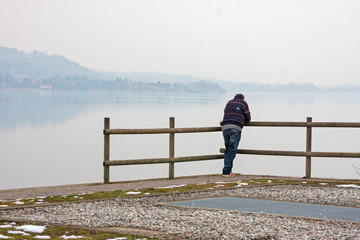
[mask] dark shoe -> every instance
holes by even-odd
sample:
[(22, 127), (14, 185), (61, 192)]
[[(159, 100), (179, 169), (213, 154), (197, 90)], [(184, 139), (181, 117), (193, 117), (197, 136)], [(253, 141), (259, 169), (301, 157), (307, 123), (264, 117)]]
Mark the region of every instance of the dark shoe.
[(231, 174), (224, 174), (221, 176), (228, 177), (234, 177), (236, 175), (233, 173), (229, 173)]

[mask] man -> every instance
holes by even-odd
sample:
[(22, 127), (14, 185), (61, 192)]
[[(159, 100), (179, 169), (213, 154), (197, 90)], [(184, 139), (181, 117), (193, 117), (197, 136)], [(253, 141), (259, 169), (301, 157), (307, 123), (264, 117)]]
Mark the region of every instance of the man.
[(236, 153), (241, 137), (242, 130), (243, 126), (251, 120), (250, 111), (247, 103), (245, 102), (243, 94), (236, 94), (233, 100), (228, 101), (224, 110), (224, 115), (222, 123), (222, 130), (226, 149), (224, 156), (224, 161), (223, 176), (234, 176), (234, 173), (232, 173), (233, 161), (236, 157)]

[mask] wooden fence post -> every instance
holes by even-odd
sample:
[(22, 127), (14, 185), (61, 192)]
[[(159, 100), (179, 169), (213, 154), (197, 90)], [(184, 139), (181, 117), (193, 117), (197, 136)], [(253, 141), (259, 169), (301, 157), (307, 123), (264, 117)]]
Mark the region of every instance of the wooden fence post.
[(310, 179), (311, 177), (311, 156), (310, 156), (312, 149), (312, 129), (311, 125), (310, 125), (312, 121), (312, 117), (307, 117), (306, 138), (306, 174), (305, 178)]
[[(109, 161), (110, 147), (110, 134), (106, 134), (104, 131), (104, 162), (107, 161)], [(108, 164), (106, 167), (104, 163), (104, 184), (108, 184), (109, 183), (109, 179), (110, 171)], [(110, 118), (104, 118), (104, 130), (106, 129), (110, 129)]]
[[(169, 133), (169, 158), (174, 158), (175, 152), (175, 133)], [(174, 167), (175, 163), (169, 163), (169, 179), (174, 179)], [(175, 119), (174, 117), (170, 117), (169, 120), (169, 128), (175, 128)]]

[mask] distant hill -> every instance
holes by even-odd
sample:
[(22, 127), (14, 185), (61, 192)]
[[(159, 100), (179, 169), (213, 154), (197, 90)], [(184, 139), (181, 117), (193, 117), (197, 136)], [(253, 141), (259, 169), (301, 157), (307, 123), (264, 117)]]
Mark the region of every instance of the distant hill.
[(150, 82), (183, 83), (191, 83), (206, 80), (188, 75), (179, 75), (171, 74), (153, 73), (131, 72), (114, 72), (94, 71), (88, 68), (80, 66), (78, 63), (71, 61), (61, 56), (55, 55), (50, 56), (42, 52), (34, 51), (29, 54), (26, 53), (13, 48), (0, 47), (0, 72), (9, 72), (15, 75), (20, 75), (32, 78), (51, 77), (55, 75), (66, 76), (80, 75), (103, 80), (114, 80), (119, 78), (134, 81)]
[(11, 72), (15, 75), (22, 75), (26, 76), (30, 78), (38, 78), (51, 76), (56, 75), (64, 76), (69, 75), (82, 75), (93, 76), (96, 74), (88, 68), (83, 67), (76, 63), (68, 60), (62, 56), (54, 55), (50, 56), (42, 52), (34, 51), (29, 54), (22, 52), (12, 48), (6, 48), (0, 46), (0, 71), (6, 71)]
[(92, 89), (111, 90), (134, 91), (156, 91), (199, 92), (221, 92), (225, 91), (217, 84), (202, 79), (187, 75), (181, 75), (154, 73), (143, 73), (109, 72), (93, 71), (61, 56), (55, 55), (50, 56), (42, 52), (34, 51), (29, 54), (17, 50), (17, 49), (2, 47), (0, 45), (0, 88), (33, 88), (56, 89), (79, 89), (88, 90)]

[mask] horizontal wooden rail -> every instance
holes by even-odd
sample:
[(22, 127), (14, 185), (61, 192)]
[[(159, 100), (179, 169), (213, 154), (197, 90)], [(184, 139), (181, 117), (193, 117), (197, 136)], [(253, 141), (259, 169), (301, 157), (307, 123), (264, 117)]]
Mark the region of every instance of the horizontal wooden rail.
[(359, 128), (360, 126), (360, 122), (271, 122), (253, 121), (255, 122), (250, 122), (246, 124), (246, 126), (261, 127), (335, 127), (354, 128)]
[(351, 128), (359, 128), (360, 126), (360, 122), (313, 122), (309, 124), (311, 128), (312, 127), (334, 127)]
[(169, 128), (149, 129), (104, 129), (104, 134), (160, 134), (179, 133), (189, 133), (210, 132), (216, 132), (221, 131), (221, 127), (201, 127), (197, 128)]
[(307, 125), (307, 123), (305, 122), (269, 122), (253, 121), (255, 122), (250, 122), (245, 125), (248, 126), (265, 127), (306, 127)]
[(104, 166), (126, 165), (130, 165), (151, 164), (171, 163), (188, 162), (194, 161), (213, 160), (222, 159), (224, 158), (224, 154), (218, 154), (214, 155), (210, 155), (192, 156), (183, 157), (165, 158), (144, 159), (124, 160), (118, 160), (104, 161)]
[[(270, 150), (258, 150), (242, 149), (238, 149), (237, 152), (238, 154), (257, 155), (265, 155), (284, 156), (288, 156), (309, 157), (322, 157), (343, 158), (360, 158), (360, 153), (348, 152), (347, 153), (341, 152), (315, 152), (295, 151), (290, 151)], [(225, 152), (225, 148), (221, 148), (219, 152), (224, 153)]]
[[(147, 129), (104, 129), (103, 132), (105, 134), (159, 134), (180, 133), (191, 133), (210, 132), (214, 132), (221, 131), (221, 127), (199, 127), (197, 128), (169, 128)], [(352, 127), (356, 128), (360, 127), (360, 123), (356, 122), (313, 122), (309, 123), (305, 122), (269, 122), (253, 121), (255, 122), (250, 122), (245, 126), (260, 127), (337, 127), (352, 128)]]

